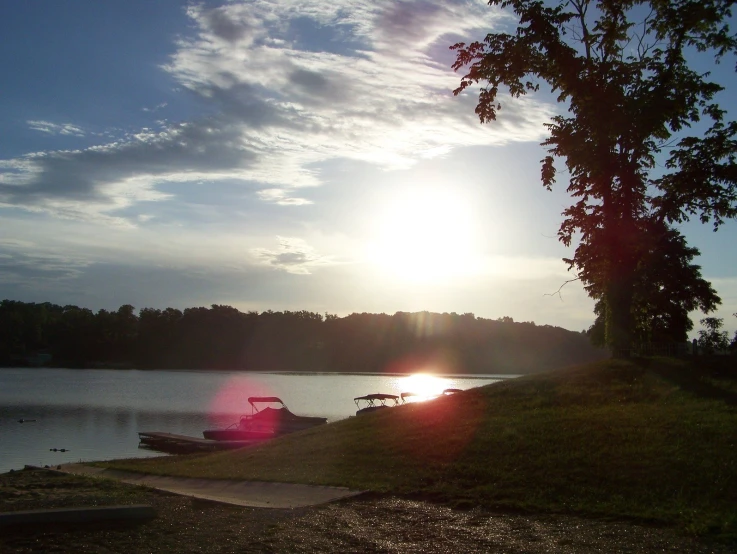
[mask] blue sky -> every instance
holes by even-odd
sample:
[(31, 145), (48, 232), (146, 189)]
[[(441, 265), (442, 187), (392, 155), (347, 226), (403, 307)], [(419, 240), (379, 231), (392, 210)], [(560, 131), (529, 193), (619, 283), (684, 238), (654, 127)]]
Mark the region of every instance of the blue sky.
[[(576, 282), (565, 286), (561, 297), (549, 295), (571, 276), (561, 258), (572, 253), (555, 239), (561, 212), (569, 203), (563, 182), (550, 194), (538, 182), (545, 122), (557, 109), (547, 94), (506, 102), (496, 124), (480, 126), (474, 112), (475, 96), (452, 97), (460, 76), (452, 72), (450, 43), (478, 39), (506, 22), (500, 13), (477, 1), (366, 2), (362, 0), (151, 1), (147, 0), (28, 0), (7, 4), (0, 19), (0, 70), (5, 77), (0, 92), (0, 298), (111, 309), (124, 304), (156, 308), (228, 304), (243, 310), (306, 310), (346, 315), (353, 312), (448, 311), (585, 329), (593, 322), (592, 303)], [(715, 235), (709, 227), (690, 222), (681, 228), (702, 253), (699, 263), (724, 300), (718, 313), (733, 330), (737, 325), (737, 263), (732, 252), (737, 226), (731, 221)], [(734, 59), (716, 67), (716, 78), (734, 90)], [(735, 114), (728, 92), (721, 100)]]

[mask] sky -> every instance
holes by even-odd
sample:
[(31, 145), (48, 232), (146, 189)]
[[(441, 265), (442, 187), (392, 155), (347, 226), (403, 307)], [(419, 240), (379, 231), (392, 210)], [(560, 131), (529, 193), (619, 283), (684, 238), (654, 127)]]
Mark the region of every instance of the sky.
[[(555, 238), (564, 208), (570, 204), (563, 177), (551, 193), (539, 183), (545, 123), (559, 109), (550, 93), (507, 99), (496, 123), (481, 125), (474, 112), (476, 94), (452, 95), (462, 76), (452, 71), (451, 43), (478, 40), (513, 23), (507, 15), (477, 0), (428, 0), (369, 2), (362, 0), (273, 0), (188, 2), (181, 0), (26, 0), (5, 3), (0, 24), (0, 73), (0, 299), (75, 305), (92, 309), (191, 307), (225, 303), (244, 311), (303, 310), (344, 316), (354, 312), (428, 311), (466, 313), (493, 319), (504, 316), (581, 331), (593, 323), (593, 303), (576, 281), (558, 288), (574, 276), (561, 259), (573, 253)], [(680, 226), (690, 243), (702, 250), (698, 262), (724, 302), (717, 313), (731, 330), (737, 325), (737, 258), (734, 254), (737, 224), (729, 221), (718, 231), (693, 222)], [(734, 60), (714, 67), (714, 78), (734, 90)], [(734, 118), (737, 108), (727, 91), (719, 99)]]

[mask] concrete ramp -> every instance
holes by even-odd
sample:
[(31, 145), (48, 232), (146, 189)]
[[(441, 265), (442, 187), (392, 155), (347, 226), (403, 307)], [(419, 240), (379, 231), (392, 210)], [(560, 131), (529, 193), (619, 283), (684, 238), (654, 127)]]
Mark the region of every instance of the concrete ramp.
[(341, 487), (318, 486), (297, 484), (266, 482), (192, 478), (161, 476), (100, 468), (78, 464), (67, 464), (59, 467), (58, 471), (91, 477), (108, 478), (135, 485), (143, 485), (165, 491), (190, 497), (248, 507), (285, 509), (312, 506), (358, 495), (363, 492)]

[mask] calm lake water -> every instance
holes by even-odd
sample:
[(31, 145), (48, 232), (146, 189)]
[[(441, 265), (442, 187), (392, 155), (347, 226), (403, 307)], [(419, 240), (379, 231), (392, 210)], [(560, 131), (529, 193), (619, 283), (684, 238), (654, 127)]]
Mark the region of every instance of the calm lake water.
[[(51, 465), (72, 462), (162, 455), (138, 447), (138, 431), (157, 431), (201, 437), (203, 429), (229, 425), (251, 409), (246, 400), (248, 396), (279, 396), (295, 414), (327, 417), (331, 422), (355, 415), (354, 397), (380, 392), (400, 395), (401, 391), (435, 395), (447, 388), (467, 389), (491, 383), (510, 376), (477, 376), (427, 377), (390, 375), (197, 371), (165, 371), (4, 368), (0, 370), (0, 473), (26, 465)], [(65, 448), (68, 452), (51, 451)]]

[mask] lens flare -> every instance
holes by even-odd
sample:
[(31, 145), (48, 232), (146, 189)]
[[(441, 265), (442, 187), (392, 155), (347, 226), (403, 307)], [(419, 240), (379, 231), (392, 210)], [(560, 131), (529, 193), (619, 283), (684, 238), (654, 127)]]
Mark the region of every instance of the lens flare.
[(252, 409), (248, 402), (248, 398), (252, 396), (273, 396), (274, 392), (262, 382), (253, 377), (240, 375), (236, 375), (226, 381), (213, 397), (209, 405), (208, 415), (211, 423), (221, 423), (226, 420), (233, 420), (242, 415), (250, 414)]

